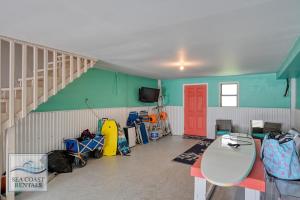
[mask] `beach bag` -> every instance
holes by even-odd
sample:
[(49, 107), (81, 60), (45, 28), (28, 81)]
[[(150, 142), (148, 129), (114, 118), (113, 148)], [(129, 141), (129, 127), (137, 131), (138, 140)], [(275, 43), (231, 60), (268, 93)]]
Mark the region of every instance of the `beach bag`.
[(130, 151), (126, 138), (124, 134), (120, 135), (119, 134), (118, 141), (118, 149), (119, 153), (123, 156), (127, 155), (131, 152)]
[(123, 156), (127, 155), (131, 152), (130, 151), (127, 140), (125, 136), (124, 131), (121, 127), (119, 123), (117, 123), (118, 129), (118, 153), (122, 155)]
[(263, 142), (261, 152), (261, 157), (263, 161), (266, 170), (268, 174), (275, 177), (280, 179), (291, 180), (300, 180), (300, 162), (298, 157), (295, 143), (294, 139), (294, 135), (288, 134), (272, 137), (272, 134), (265, 136)]
[(72, 164), (74, 160), (74, 157), (70, 155), (69, 154), (67, 151), (63, 150), (56, 150), (48, 153), (48, 171), (50, 172), (63, 173), (67, 173), (72, 172), (73, 168)]
[(80, 142), (81, 142), (85, 140), (90, 140), (94, 138), (95, 136), (96, 135), (92, 133), (88, 130), (90, 129), (87, 129), (82, 132), (80, 137), (76, 139)]
[(135, 121), (136, 123), (139, 119), (139, 116), (137, 112), (133, 111), (134, 112), (130, 112), (128, 117), (126, 125), (129, 127), (134, 127), (135, 125)]

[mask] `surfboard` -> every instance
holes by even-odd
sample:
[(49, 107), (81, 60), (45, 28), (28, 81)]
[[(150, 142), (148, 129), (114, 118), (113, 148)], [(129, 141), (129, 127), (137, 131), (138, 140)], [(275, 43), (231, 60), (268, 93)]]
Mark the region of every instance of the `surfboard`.
[[(237, 184), (244, 180), (247, 177), (251, 170), (255, 161), (256, 155), (255, 141), (253, 139), (250, 135), (239, 133), (233, 133), (230, 135), (223, 135), (222, 137), (218, 137), (205, 151), (202, 157), (201, 166), (201, 171), (204, 177), (210, 182), (215, 185), (222, 186), (232, 186)], [(229, 146), (229, 145), (240, 144), (237, 148)]]

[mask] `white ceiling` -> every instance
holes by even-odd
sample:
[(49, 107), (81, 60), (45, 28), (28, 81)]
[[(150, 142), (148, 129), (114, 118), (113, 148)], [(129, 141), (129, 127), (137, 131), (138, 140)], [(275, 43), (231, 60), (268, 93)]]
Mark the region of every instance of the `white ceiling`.
[[(77, 0), (28, 0), (24, 1), (14, 0), (0, 0), (0, 34), (61, 49), (95, 57), (105, 62), (102, 66), (139, 75), (161, 78), (190, 77), (212, 75), (226, 75), (267, 72), (273, 72), (277, 71), (296, 39), (300, 34), (300, 0), (294, 0), (157, 0), (91, 0), (87, 1)], [(172, 67), (165, 64), (169, 62), (174, 62), (178, 60), (178, 51), (184, 51), (188, 61), (194, 61), (201, 64), (192, 67), (188, 67), (183, 71), (179, 71), (179, 67)]]

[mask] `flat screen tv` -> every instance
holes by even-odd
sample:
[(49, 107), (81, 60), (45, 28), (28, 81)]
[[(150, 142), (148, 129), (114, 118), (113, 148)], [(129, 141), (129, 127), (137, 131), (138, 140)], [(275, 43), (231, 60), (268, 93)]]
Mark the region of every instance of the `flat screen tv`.
[(139, 90), (139, 101), (143, 102), (154, 103), (152, 102), (157, 102), (159, 97), (160, 90), (155, 88), (153, 88), (141, 87)]

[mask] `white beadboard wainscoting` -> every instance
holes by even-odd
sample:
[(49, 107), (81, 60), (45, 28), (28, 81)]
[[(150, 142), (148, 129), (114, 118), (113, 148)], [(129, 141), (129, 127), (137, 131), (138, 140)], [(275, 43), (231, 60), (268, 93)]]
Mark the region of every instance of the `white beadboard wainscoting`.
[(300, 130), (300, 110), (299, 109), (295, 109), (295, 128), (298, 130)]
[[(217, 119), (231, 119), (236, 132), (243, 132), (247, 133), (249, 131), (250, 121), (254, 119), (259, 119), (270, 122), (277, 122), (282, 123), (282, 127), (284, 131), (290, 130), (290, 109), (280, 108), (229, 108), (213, 107), (209, 107), (207, 111), (207, 126), (208, 138), (215, 138), (215, 123)], [(183, 106), (167, 106), (167, 110), (173, 134), (176, 135), (183, 135), (184, 131), (184, 111)], [(300, 117), (299, 113), (298, 116)]]
[[(16, 142), (16, 153), (45, 153), (54, 150), (64, 149), (63, 139), (70, 138), (79, 137), (81, 132), (86, 129), (90, 129), (90, 131), (95, 131), (97, 127), (97, 117), (89, 110), (72, 110), (68, 111), (40, 112), (35, 112), (31, 113), (26, 117), (18, 121), (15, 126)], [(107, 118), (114, 119), (123, 126), (125, 126), (128, 115), (130, 111), (139, 111), (144, 110), (151, 111), (152, 107), (132, 107), (128, 108), (125, 107), (121, 108), (112, 108), (92, 109), (100, 118)]]

